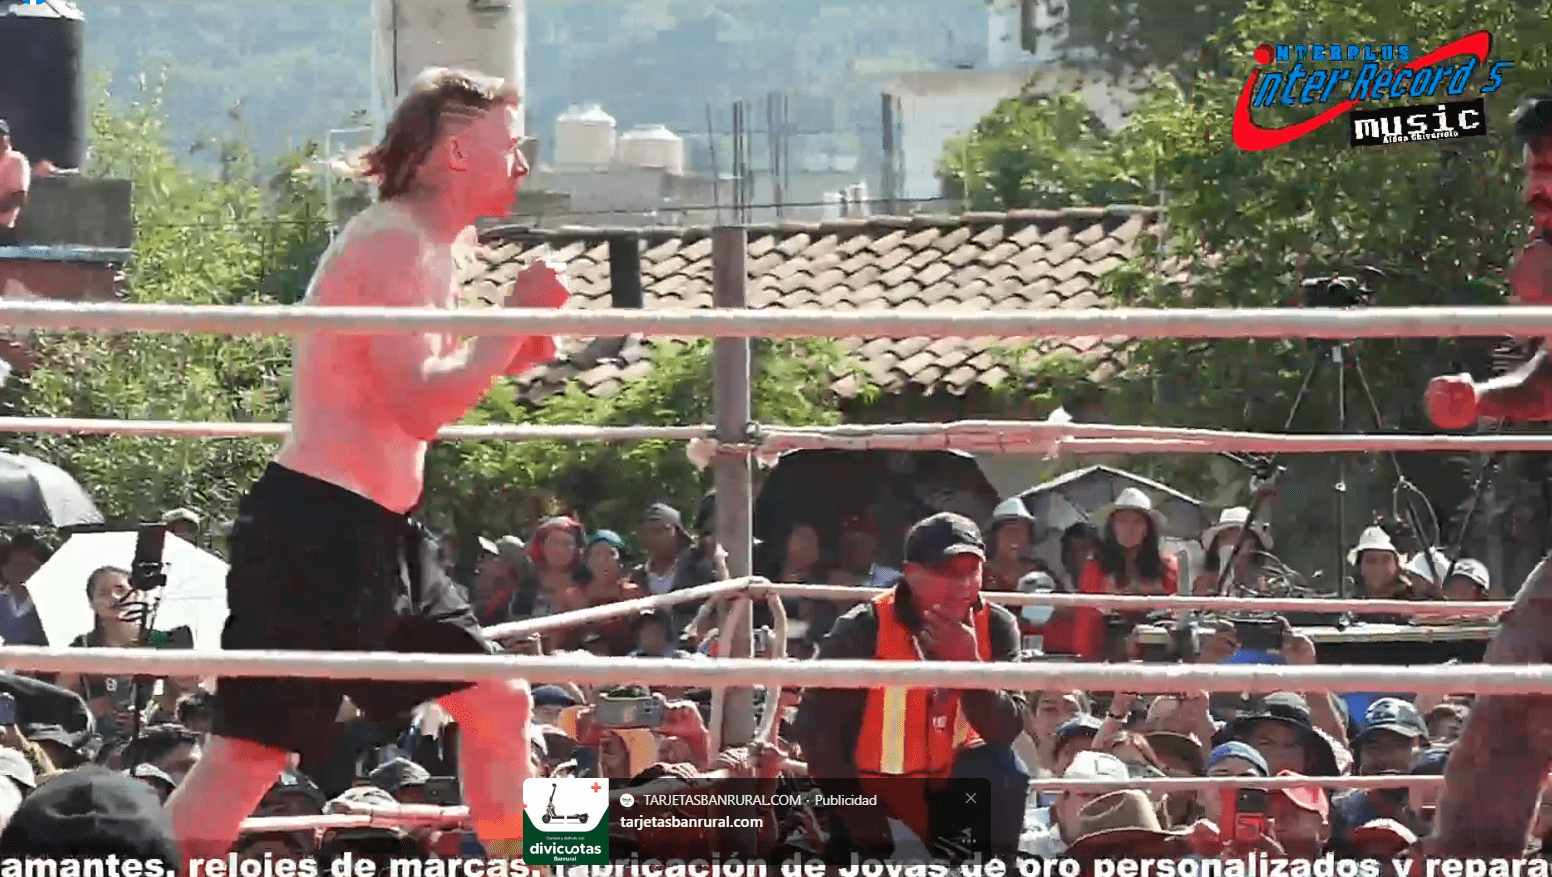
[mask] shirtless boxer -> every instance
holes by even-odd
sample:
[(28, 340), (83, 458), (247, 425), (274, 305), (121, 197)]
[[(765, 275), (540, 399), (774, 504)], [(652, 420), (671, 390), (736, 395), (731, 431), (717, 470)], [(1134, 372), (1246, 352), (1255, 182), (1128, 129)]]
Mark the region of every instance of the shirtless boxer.
[[(464, 416), (503, 374), (531, 365), (553, 353), (552, 338), (479, 337), (461, 346), (452, 338), (429, 334), (355, 336), (315, 334), (298, 339), (295, 358), (292, 435), (242, 502), (233, 532), (224, 649), (351, 650), (487, 654), (491, 650), (468, 604), (439, 570), (431, 540), (408, 516), (422, 497), (425, 452), (439, 430)], [(504, 216), (528, 168), (518, 147), (518, 96), (513, 86), (471, 73), (430, 69), (417, 80), (390, 120), (383, 140), (368, 157), (368, 172), (379, 181), (380, 201), (350, 221), (321, 259), (304, 301), (319, 306), (453, 307), (458, 292), (450, 253), (479, 217)], [(521, 788), (530, 771), (528, 739), (510, 729), (527, 727), (532, 704), (526, 682), (427, 683), (221, 678), (212, 741), (167, 805), (186, 859), (223, 855), (293, 752), (327, 754), (343, 696), (370, 718), (393, 723), (421, 703), (437, 699), (460, 724), (462, 783), (479, 835), (493, 854), (515, 855), (522, 824)], [(507, 307), (561, 307), (569, 295), (555, 270), (541, 261), (522, 271), (505, 301)]]
[[(1444, 791), (1438, 803), (1429, 853), (1452, 857), (1518, 857), (1524, 852), (1527, 833), (1552, 756), (1552, 697), (1531, 695), (1479, 696), (1447, 766)], [(1484, 418), (1511, 421), (1552, 421), (1552, 342), (1551, 338), (1531, 360), (1511, 374), (1478, 384), (1467, 375), (1442, 376), (1431, 381), (1425, 400), (1431, 418), (1440, 428), (1462, 429)], [(1527, 304), (1552, 304), (1552, 98), (1529, 101), (1514, 116), (1515, 133), (1524, 145), (1525, 201), (1535, 215), (1533, 239), (1516, 260), (1509, 277), (1517, 301)], [(1552, 561), (1549, 557), (1530, 574), (1487, 651), (1485, 661), (1496, 664), (1552, 664)]]

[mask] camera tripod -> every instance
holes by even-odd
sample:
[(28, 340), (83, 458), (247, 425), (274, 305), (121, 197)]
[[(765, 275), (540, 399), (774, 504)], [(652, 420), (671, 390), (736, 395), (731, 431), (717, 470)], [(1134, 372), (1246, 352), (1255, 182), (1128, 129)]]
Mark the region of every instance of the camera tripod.
[[(1360, 351), (1353, 341), (1331, 341), (1326, 349), (1314, 358), (1304, 373), (1281, 431), (1289, 434), (1327, 364), (1335, 366), (1333, 387), (1336, 434), (1346, 434), (1349, 429), (1348, 373), (1349, 368), (1376, 427), (1384, 423), (1383, 417), (1366, 375)], [(1285, 469), (1278, 463), (1279, 455), (1241, 455), (1225, 453), (1221, 455), (1251, 470), (1255, 494), (1246, 520), (1226, 562), (1222, 564), (1213, 593), (1225, 595), (1235, 562), (1246, 545), (1265, 503), (1275, 494), (1276, 479)], [(1311, 278), (1300, 283), (1306, 307), (1345, 308), (1363, 307), (1371, 302), (1373, 294), (1359, 279), (1347, 276)], [(1333, 492), (1336, 533), (1337, 597), (1345, 600), (1349, 595), (1349, 566), (1341, 535), (1346, 533), (1347, 454), (1336, 454)], [(1422, 494), (1407, 479), (1394, 450), (1386, 453), (1401, 488), (1409, 489), (1414, 500)], [(1421, 538), (1421, 528), (1415, 508), (1409, 502), (1399, 511), (1405, 525)], [(1338, 619), (1338, 626), (1345, 626), (1350, 620), (1345, 614)]]

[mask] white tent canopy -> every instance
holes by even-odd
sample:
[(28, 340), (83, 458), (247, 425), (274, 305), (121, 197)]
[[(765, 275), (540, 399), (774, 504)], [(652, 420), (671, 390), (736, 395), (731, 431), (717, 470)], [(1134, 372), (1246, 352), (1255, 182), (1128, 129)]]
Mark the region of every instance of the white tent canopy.
[[(93, 628), (93, 614), (84, 589), (89, 573), (104, 565), (129, 569), (134, 557), (137, 535), (135, 531), (73, 534), (27, 584), (50, 645), (64, 646)], [(219, 558), (169, 533), (166, 537), (164, 556), (167, 585), (162, 594), (153, 627), (160, 631), (187, 625), (192, 631), (196, 650), (218, 650), (227, 612), (225, 582), (228, 565)]]

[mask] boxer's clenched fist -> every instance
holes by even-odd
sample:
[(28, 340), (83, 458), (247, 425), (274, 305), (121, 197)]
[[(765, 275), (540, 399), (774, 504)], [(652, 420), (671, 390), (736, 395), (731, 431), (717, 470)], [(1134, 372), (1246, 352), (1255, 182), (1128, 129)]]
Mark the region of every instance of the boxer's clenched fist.
[(1452, 430), (1464, 429), (1475, 424), (1478, 418), (1476, 385), (1468, 373), (1436, 377), (1431, 380), (1425, 395), (1425, 406), (1432, 422), (1441, 429)]
[(1552, 245), (1539, 235), (1517, 255), (1508, 272), (1508, 280), (1516, 301), (1521, 304), (1536, 305), (1552, 305)]

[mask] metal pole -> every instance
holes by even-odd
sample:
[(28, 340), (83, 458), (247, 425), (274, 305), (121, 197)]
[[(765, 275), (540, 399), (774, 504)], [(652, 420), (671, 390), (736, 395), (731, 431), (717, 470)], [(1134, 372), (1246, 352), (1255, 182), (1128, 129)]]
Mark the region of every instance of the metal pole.
[[(1347, 456), (1343, 454), (1334, 454), (1335, 466), (1334, 513), (1337, 536), (1334, 540), (1337, 554), (1337, 597), (1344, 600), (1349, 592), (1349, 571), (1344, 541), (1347, 537), (1346, 526)], [(1339, 342), (1333, 346), (1331, 354), (1335, 375), (1336, 431), (1338, 435), (1347, 433), (1347, 417), (1345, 387), (1345, 344)]]
[[(752, 460), (745, 454), (719, 453), (714, 462), (716, 531), (718, 544), (727, 552), (728, 573), (735, 577), (749, 576), (752, 566)], [(734, 445), (748, 442), (751, 419), (751, 347), (748, 339), (718, 339), (714, 340), (715, 427), (718, 444)], [(741, 227), (719, 227), (713, 231), (713, 305), (720, 309), (741, 309), (747, 307), (747, 231)], [(753, 688), (726, 691), (722, 746), (742, 746), (751, 741), (756, 730)], [(753, 657), (752, 611), (728, 611), (724, 618), (736, 628), (731, 635), (732, 657), (745, 658)]]
[[(752, 511), (752, 471), (748, 455), (725, 453), (717, 455), (714, 471), (717, 494), (715, 506), (718, 542), (728, 553), (728, 573), (735, 578), (750, 575), (752, 566), (750, 519)], [(718, 338), (714, 340), (715, 434), (719, 445), (735, 445), (747, 442), (751, 418), (751, 348), (749, 339)], [(719, 227), (713, 231), (713, 304), (716, 309), (744, 309), (747, 305), (747, 233), (743, 227)]]

